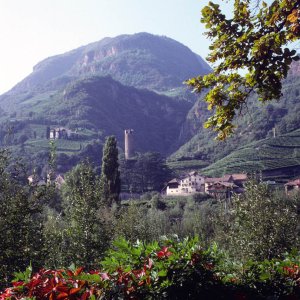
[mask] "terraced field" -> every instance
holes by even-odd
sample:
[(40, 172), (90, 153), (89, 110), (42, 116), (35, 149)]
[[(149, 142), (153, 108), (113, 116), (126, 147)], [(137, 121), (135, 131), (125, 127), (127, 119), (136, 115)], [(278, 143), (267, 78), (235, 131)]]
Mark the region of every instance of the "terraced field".
[[(88, 144), (88, 141), (64, 140), (60, 139), (62, 140), (55, 140), (55, 144), (57, 149), (57, 153), (73, 154), (80, 151), (84, 146)], [(32, 151), (49, 150), (49, 140), (43, 139), (40, 139), (36, 140), (31, 140), (26, 142), (25, 145), (26, 151), (30, 152)]]
[(173, 161), (167, 162), (167, 166), (176, 173), (181, 173), (184, 171), (186, 172), (197, 169), (201, 169), (208, 166), (208, 162), (203, 161), (199, 160), (187, 160), (183, 161)]
[(299, 166), (300, 170), (300, 130), (296, 130), (286, 135), (279, 136), (275, 138), (270, 138), (249, 144), (235, 151), (229, 155), (206, 168), (202, 170), (202, 173), (213, 176), (220, 176), (227, 173), (247, 172), (247, 173), (251, 172), (271, 170), (278, 170), (282, 168), (293, 167)]

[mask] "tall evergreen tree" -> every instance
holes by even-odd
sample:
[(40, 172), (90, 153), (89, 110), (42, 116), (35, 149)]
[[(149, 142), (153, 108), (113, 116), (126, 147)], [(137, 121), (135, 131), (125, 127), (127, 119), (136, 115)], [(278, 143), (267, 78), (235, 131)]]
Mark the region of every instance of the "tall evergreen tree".
[(119, 201), (120, 187), (121, 185), (119, 167), (118, 158), (117, 139), (113, 136), (109, 136), (106, 140), (103, 150), (102, 166), (101, 173), (101, 182), (100, 180), (101, 192), (103, 201), (106, 205), (110, 206), (114, 203), (118, 203)]

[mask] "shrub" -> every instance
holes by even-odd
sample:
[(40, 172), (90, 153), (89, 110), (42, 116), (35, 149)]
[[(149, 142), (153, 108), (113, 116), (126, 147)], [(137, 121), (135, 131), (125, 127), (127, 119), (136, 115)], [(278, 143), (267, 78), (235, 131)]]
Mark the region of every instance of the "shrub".
[(50, 270), (43, 269), (33, 275), (31, 266), (24, 273), (15, 273), (15, 279), (12, 286), (0, 293), (0, 300), (43, 299), (72, 299), (77, 300), (94, 299), (267, 299), (300, 299), (300, 288), (298, 283), (300, 279), (300, 253), (292, 253), (281, 259), (276, 259), (260, 261), (250, 261), (244, 264), (235, 264), (230, 261), (224, 252), (221, 252), (215, 244), (205, 250), (196, 238), (186, 238), (180, 241), (175, 237), (171, 239), (164, 239), (146, 244), (139, 241), (131, 243), (123, 239), (117, 239), (101, 263), (102, 270), (84, 271), (83, 267), (77, 268), (73, 265), (67, 269)]
[(268, 259), (279, 256), (283, 253), (290, 250), (298, 245), (298, 231), (297, 226), (298, 220), (296, 203), (277, 191), (271, 191), (267, 185), (251, 181), (246, 186), (244, 194), (233, 197), (232, 203), (229, 211), (220, 209), (215, 220), (215, 238), (225, 249), (229, 250), (233, 257), (244, 260), (248, 260), (250, 258), (258, 260)]

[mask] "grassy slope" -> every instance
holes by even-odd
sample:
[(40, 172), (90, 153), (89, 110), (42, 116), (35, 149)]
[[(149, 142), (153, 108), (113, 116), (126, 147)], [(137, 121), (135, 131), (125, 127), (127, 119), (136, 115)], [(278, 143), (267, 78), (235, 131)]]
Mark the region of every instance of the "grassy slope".
[(263, 170), (275, 170), (281, 168), (296, 166), (300, 166), (300, 130), (297, 130), (290, 133), (273, 138), (269, 138), (254, 142), (242, 147), (220, 160), (206, 168), (202, 171), (204, 174), (218, 176), (228, 173), (251, 172)]

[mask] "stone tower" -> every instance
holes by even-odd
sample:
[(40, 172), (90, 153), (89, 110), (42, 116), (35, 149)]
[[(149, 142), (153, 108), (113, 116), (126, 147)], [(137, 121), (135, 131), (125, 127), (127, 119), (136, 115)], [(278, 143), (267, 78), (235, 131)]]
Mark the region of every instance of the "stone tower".
[(125, 158), (126, 160), (132, 158), (134, 155), (134, 151), (133, 134), (134, 130), (132, 129), (125, 129)]

